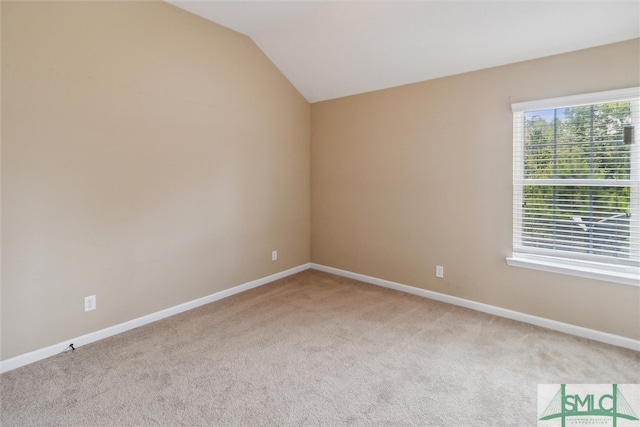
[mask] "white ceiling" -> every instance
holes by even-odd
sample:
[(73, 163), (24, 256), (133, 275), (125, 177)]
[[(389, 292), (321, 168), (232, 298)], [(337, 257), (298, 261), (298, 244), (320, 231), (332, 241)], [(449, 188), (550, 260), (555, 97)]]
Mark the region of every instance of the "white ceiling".
[(329, 0), (294, 1), (260, 1), (166, 0), (174, 5), (250, 37), (310, 103), (511, 63), (592, 47), (640, 37), (640, 1), (525, 1), (513, 0), (491, 1), (476, 0), (472, 1), (351, 1)]

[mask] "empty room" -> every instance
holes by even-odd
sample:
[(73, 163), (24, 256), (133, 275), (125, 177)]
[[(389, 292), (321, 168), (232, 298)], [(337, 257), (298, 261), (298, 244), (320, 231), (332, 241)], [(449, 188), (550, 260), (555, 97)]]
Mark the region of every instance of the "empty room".
[(1, 177), (0, 426), (106, 425), (531, 426), (640, 426), (640, 4), (636, 1), (89, 1), (1, 1)]

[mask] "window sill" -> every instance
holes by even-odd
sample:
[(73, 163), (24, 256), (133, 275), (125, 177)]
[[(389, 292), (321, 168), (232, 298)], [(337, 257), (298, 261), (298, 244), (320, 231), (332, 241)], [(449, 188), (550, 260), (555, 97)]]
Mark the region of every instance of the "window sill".
[(613, 265), (582, 261), (567, 260), (546, 256), (523, 254), (514, 254), (514, 256), (506, 258), (508, 265), (580, 277), (611, 282), (634, 286), (640, 286), (640, 271), (639, 267)]

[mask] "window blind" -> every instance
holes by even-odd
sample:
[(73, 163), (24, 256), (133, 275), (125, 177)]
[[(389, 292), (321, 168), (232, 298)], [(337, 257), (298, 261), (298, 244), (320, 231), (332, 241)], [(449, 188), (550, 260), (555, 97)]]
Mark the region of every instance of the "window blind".
[(567, 259), (638, 266), (640, 253), (640, 162), (638, 136), (639, 112), (639, 87), (593, 94), (514, 104), (514, 169), (513, 246), (514, 254), (535, 254)]

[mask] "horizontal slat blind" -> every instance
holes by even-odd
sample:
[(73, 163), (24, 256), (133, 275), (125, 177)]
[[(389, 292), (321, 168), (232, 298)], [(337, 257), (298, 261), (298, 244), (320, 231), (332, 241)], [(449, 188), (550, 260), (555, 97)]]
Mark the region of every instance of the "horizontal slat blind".
[[(562, 107), (545, 106), (544, 102), (519, 104), (514, 105), (514, 252), (548, 255), (564, 258), (589, 260), (616, 264), (637, 265), (640, 251), (640, 198), (638, 145), (638, 88), (623, 91), (614, 91), (610, 100), (600, 92), (595, 98), (599, 103), (587, 104), (588, 98), (580, 97), (580, 105), (566, 105), (565, 100), (555, 99)], [(541, 105), (545, 108), (527, 110), (521, 107)], [(634, 129), (635, 137), (629, 140), (630, 128)]]

